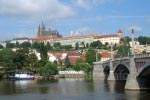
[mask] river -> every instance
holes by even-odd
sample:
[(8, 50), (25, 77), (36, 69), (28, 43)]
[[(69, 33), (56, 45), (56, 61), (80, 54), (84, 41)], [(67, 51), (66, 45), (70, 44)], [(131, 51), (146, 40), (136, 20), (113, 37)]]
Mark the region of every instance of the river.
[(105, 81), (103, 80), (79, 79), (60, 79), (56, 81), (41, 80), (21, 81), (20, 81), (0, 80), (0, 100), (150, 100), (150, 91), (134, 91), (124, 90), (124, 82)]

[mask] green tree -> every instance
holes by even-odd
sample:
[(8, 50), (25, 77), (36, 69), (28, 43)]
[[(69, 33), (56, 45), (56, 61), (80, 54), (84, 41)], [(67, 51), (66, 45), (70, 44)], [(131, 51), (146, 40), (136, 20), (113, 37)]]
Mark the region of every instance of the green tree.
[(66, 56), (65, 61), (65, 65), (67, 68), (71, 66), (70, 60), (68, 56)]
[(20, 48), (20, 46), (19, 42), (16, 42), (15, 46), (16, 48)]
[(40, 45), (38, 42), (34, 42), (32, 45), (32, 48), (37, 49), (35, 50), (39, 51)]
[(27, 48), (31, 47), (31, 43), (29, 42), (22, 42), (24, 43), (20, 44), (22, 48)]
[(62, 46), (62, 49), (68, 50), (72, 49), (72, 45), (66, 45)]
[(56, 75), (58, 73), (58, 69), (56, 64), (51, 62), (46, 61), (48, 60), (43, 59), (38, 63), (39, 65), (39, 66), (37, 70), (37, 72), (41, 75), (45, 76)]
[(13, 43), (8, 43), (10, 42), (6, 43), (6, 48), (14, 48), (15, 46), (15, 44)]
[(4, 48), (0, 43), (0, 49), (3, 49)]
[(1, 66), (5, 67), (5, 70), (8, 71), (6, 72), (11, 71), (15, 70), (15, 62), (14, 61), (15, 55), (13, 51), (9, 49), (4, 49), (0, 51), (0, 66)]
[(86, 48), (90, 47), (89, 46), (89, 43), (86, 43)]
[(87, 63), (83, 60), (80, 58), (78, 59), (77, 59), (73, 68), (74, 70), (78, 71), (82, 70), (86, 73), (92, 72), (93, 68), (92, 65), (91, 65)]
[(78, 50), (79, 48), (79, 43), (77, 41), (75, 45), (75, 50)]
[(29, 49), (25, 48), (23, 49), (18, 50), (15, 52), (15, 56), (14, 61), (17, 68), (18, 69), (22, 70), (23, 67), (27, 67), (28, 65), (28, 61), (27, 60), (29, 52)]
[(47, 51), (51, 51), (52, 49), (52, 48), (49, 42), (48, 41), (46, 45)]
[(43, 67), (46, 69), (46, 73), (48, 73), (48, 75), (56, 75), (58, 72), (57, 65), (55, 63), (49, 62)]
[(60, 50), (62, 47), (60, 42), (56, 42), (55, 44), (54, 42), (54, 47), (57, 51), (61, 51)]
[(124, 44), (118, 47), (118, 51), (116, 57), (119, 57), (128, 56), (129, 53), (130, 55), (130, 46), (128, 44)]
[(43, 42), (41, 43), (40, 44), (40, 48), (39, 49), (40, 55), (42, 59), (48, 59), (47, 50), (47, 49)]
[(80, 58), (78, 59), (77, 59), (74, 66), (73, 67), (74, 70), (79, 71), (83, 69), (82, 64), (85, 62)]
[(36, 69), (37, 64), (38, 60), (37, 56), (34, 54), (29, 54), (28, 58), (27, 59), (29, 67), (31, 71), (35, 71)]
[(37, 65), (36, 72), (39, 72), (37, 73), (41, 75), (44, 74), (43, 71), (43, 66), (47, 65), (45, 64), (48, 63), (48, 60), (43, 58), (42, 59), (38, 61)]
[(97, 61), (96, 60), (96, 51), (94, 49), (90, 48), (89, 48), (86, 53), (86, 62), (90, 64), (91, 65), (93, 65), (93, 62)]
[(138, 38), (138, 42), (139, 40), (140, 44), (145, 45), (146, 44), (150, 44), (150, 37), (143, 36), (139, 36)]
[(129, 43), (131, 40), (132, 39), (128, 36), (126, 36), (125, 39), (126, 43), (128, 43), (129, 45)]
[(91, 47), (95, 48), (100, 49), (102, 45), (102, 43), (98, 40), (99, 41), (95, 41), (90, 44), (90, 48)]
[(81, 43), (82, 48), (85, 48), (85, 44), (84, 41), (82, 42)]
[(105, 42), (104, 46), (103, 44), (104, 48), (104, 49), (108, 50), (109, 48), (109, 43), (107, 42)]

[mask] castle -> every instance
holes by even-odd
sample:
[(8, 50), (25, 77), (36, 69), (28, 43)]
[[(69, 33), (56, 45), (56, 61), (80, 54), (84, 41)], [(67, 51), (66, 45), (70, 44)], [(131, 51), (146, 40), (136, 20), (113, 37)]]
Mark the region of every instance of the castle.
[(57, 30), (51, 30), (50, 27), (48, 31), (47, 32), (44, 24), (43, 21), (41, 25), (39, 25), (38, 32), (38, 36), (37, 34), (38, 37), (43, 36), (48, 36), (55, 35), (59, 37), (61, 37), (61, 34), (60, 36)]
[(56, 39), (62, 37), (57, 30), (51, 30), (50, 27), (48, 31), (47, 31), (43, 22), (41, 23), (43, 24), (39, 25), (37, 37), (33, 38), (33, 41), (36, 42), (46, 42), (44, 43), (48, 42), (52, 42), (51, 43)]

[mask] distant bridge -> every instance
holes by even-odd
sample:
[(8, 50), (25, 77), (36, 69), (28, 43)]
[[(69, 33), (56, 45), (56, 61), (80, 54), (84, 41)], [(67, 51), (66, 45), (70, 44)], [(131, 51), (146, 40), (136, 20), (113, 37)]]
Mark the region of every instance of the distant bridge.
[(94, 78), (104, 78), (108, 80), (126, 80), (125, 89), (139, 90), (140, 89), (150, 89), (150, 53), (146, 53), (148, 54), (143, 54), (131, 55), (127, 57), (117, 58), (112, 59), (104, 62), (94, 62), (94, 66), (93, 75)]

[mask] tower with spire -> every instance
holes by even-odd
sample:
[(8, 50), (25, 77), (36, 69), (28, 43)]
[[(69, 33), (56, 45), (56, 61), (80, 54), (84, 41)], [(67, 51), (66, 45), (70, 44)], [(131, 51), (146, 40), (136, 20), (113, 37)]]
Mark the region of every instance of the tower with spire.
[(39, 25), (38, 32), (38, 36), (42, 36), (45, 35), (46, 29), (45, 31), (45, 26), (42, 20), (42, 25)]
[(60, 36), (57, 30), (51, 30), (50, 27), (48, 31), (47, 32), (45, 26), (43, 22), (42, 20), (42, 22), (39, 26), (38, 28), (38, 32), (37, 36), (39, 37), (44, 36), (50, 36), (61, 37), (61, 34)]

